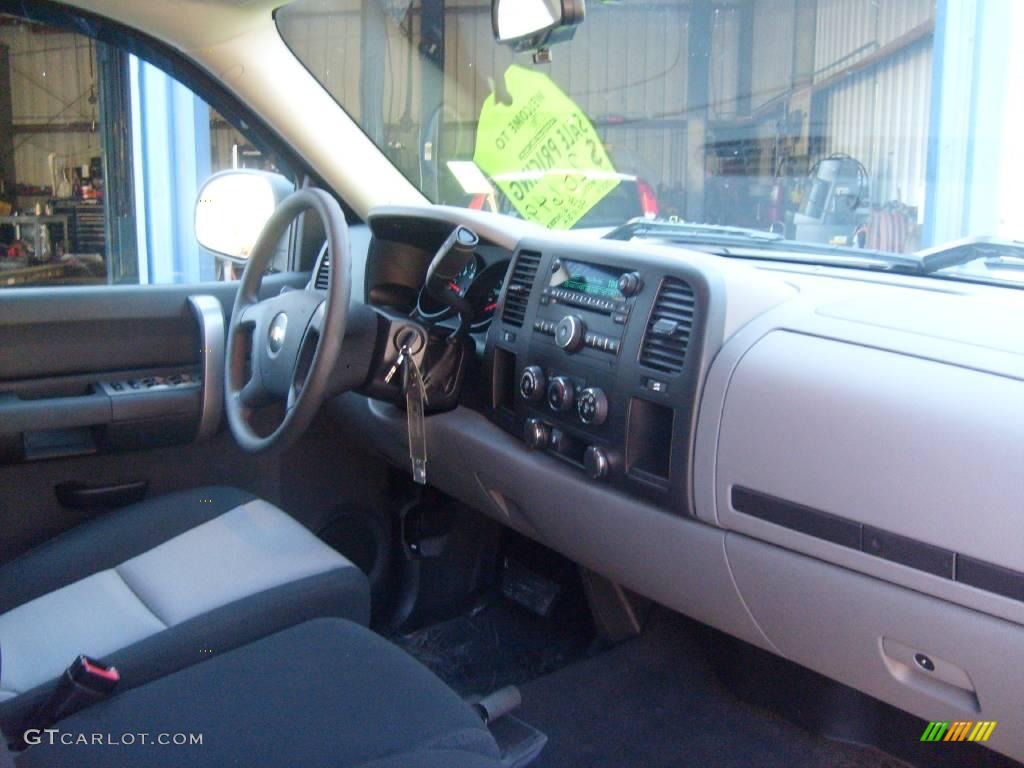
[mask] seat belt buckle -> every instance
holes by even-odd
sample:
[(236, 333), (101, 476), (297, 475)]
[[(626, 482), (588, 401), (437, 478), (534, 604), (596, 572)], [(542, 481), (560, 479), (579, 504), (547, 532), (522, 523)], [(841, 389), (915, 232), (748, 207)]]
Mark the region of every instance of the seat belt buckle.
[(120, 681), (120, 675), (116, 667), (103, 664), (85, 655), (79, 655), (65, 671), (64, 676), (76, 687), (83, 688), (104, 698), (110, 695), (116, 688)]
[(51, 695), (27, 721), (19, 737), (9, 745), (16, 750), (22, 750), (27, 746), (23, 738), (24, 731), (34, 729), (44, 729), (84, 708), (103, 700), (112, 695), (120, 681), (120, 675), (116, 667), (105, 665), (85, 655), (79, 655), (63, 672), (55, 689)]
[(65, 670), (55, 691), (41, 711), (48, 725), (58, 721), (84, 708), (109, 697), (117, 687), (120, 681), (119, 671), (113, 666), (105, 665), (85, 655), (79, 655)]

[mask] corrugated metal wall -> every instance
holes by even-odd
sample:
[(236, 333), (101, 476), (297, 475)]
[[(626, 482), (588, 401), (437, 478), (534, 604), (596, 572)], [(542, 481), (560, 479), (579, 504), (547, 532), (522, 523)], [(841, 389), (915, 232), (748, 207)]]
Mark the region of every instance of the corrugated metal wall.
[[(626, 171), (640, 173), (656, 185), (681, 186), (686, 174), (685, 130), (688, 5), (680, 3), (657, 3), (606, 5), (590, 4), (586, 21), (577, 31), (571, 57), (555, 47), (548, 73), (591, 118), (608, 146), (614, 162)], [(449, 2), (446, 17), (446, 70), (461, 75), (446, 82), (446, 119), (471, 126), (457, 149), (471, 157), (473, 127), (491, 88), (487, 75), (501, 70), (518, 59), (494, 42), (488, 4), (473, 0)], [(716, 72), (719, 89), (714, 103), (735, 112), (736, 68), (733, 60), (723, 56)], [(715, 16), (715, 36), (724, 43), (737, 36), (734, 11)]]
[[(685, 133), (679, 122), (685, 118), (688, 4), (665, 1), (639, 4), (589, 5), (586, 23), (578, 29), (571, 57), (554, 47), (549, 71), (554, 80), (590, 115), (621, 165), (643, 170), (654, 183), (681, 185), (686, 173)], [(458, 75), (445, 80), (445, 121), (448, 135), (457, 137), (447, 151), (471, 158), (475, 122), (491, 89), (490, 76), (518, 60), (509, 50), (494, 44), (489, 3), (478, 0), (448, 0), (445, 22), (445, 69)], [(334, 2), (330, 14), (311, 13), (289, 18), (287, 38), (301, 51), (309, 67), (357, 121), (360, 116), (359, 81), (360, 0)], [(385, 122), (394, 128), (407, 116), (418, 123), (421, 116), (420, 88), (422, 59), (414, 49), (410, 61), (407, 26), (400, 26), (401, 15), (386, 20), (387, 40), (383, 101)], [(723, 62), (716, 73), (723, 89), (717, 101), (735, 112), (735, 65)], [(735, 38), (730, 12), (716, 22), (716, 36), (724, 40)], [(420, 15), (415, 11), (403, 24), (412, 24), (414, 44), (419, 42)]]
[[(15, 126), (80, 122), (91, 123), (98, 119), (97, 104), (92, 101), (95, 69), (92, 44), (88, 39), (78, 35), (42, 33), (26, 26), (0, 26), (0, 42), (10, 48), (12, 112)], [(16, 174), (19, 183), (43, 186), (51, 184), (48, 160), (49, 153), (55, 153), (73, 164), (84, 164), (100, 153), (100, 138), (96, 132), (74, 132), (30, 133), (16, 132), (14, 137)]]
[[(819, 100), (825, 112), (825, 152), (845, 152), (864, 162), (872, 178), (872, 199), (877, 203), (898, 200), (910, 205), (923, 207), (931, 82), (931, 41), (927, 39), (828, 89)], [(820, 83), (930, 20), (934, 10), (934, 0), (819, 0), (815, 52), (815, 81)]]
[[(361, 0), (347, 0), (343, 2), (332, 2), (330, 12), (317, 12), (312, 10), (307, 13), (287, 15), (288, 40), (300, 51), (307, 66), (355, 119), (359, 119), (359, 74), (360, 68)], [(389, 55), (386, 60), (384, 101), (385, 109), (400, 102), (399, 94), (392, 94), (388, 85), (399, 79), (405, 79), (405, 75), (398, 77), (393, 72), (404, 72), (405, 60)], [(400, 38), (402, 32), (396, 25), (388, 24), (389, 37)], [(418, 61), (413, 61), (413, 80), (418, 81)], [(390, 52), (396, 46), (388, 45)]]
[(846, 152), (864, 162), (872, 178), (872, 199), (877, 203), (898, 200), (912, 206), (923, 206), (925, 178), (931, 77), (931, 46), (919, 46), (913, 50), (900, 54), (884, 65), (830, 90), (827, 96), (827, 131), (826, 152)]
[(714, 8), (712, 19), (712, 35), (709, 68), (709, 119), (716, 120), (735, 118), (738, 112), (739, 70), (740, 10), (735, 6), (724, 6)]
[(818, 0), (815, 51), (815, 64), (816, 80), (826, 77), (842, 67), (855, 62), (930, 19), (934, 12), (935, 0)]
[(754, 42), (751, 107), (755, 110), (787, 92), (792, 84), (792, 73), (795, 0), (757, 0), (754, 9)]
[[(94, 46), (89, 39), (80, 35), (48, 32), (25, 25), (0, 26), (0, 43), (10, 48), (12, 110), (13, 114), (16, 177), (19, 184), (50, 186), (49, 154), (56, 153), (60, 161), (69, 165), (83, 165), (102, 151), (98, 129), (98, 101), (94, 90), (96, 73)], [(228, 127), (211, 130), (211, 149), (214, 170), (230, 167), (232, 145), (240, 140), (240, 134)], [(84, 129), (72, 130), (67, 129), (41, 133), (18, 131), (18, 127), (46, 125), (66, 127), (73, 123), (90, 125)]]

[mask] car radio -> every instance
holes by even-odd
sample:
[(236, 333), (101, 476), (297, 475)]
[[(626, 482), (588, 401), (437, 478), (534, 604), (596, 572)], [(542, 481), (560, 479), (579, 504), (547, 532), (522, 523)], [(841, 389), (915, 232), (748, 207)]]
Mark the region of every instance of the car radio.
[(623, 331), (632, 307), (631, 299), (642, 289), (643, 283), (638, 273), (611, 266), (568, 259), (555, 258), (552, 263), (549, 283), (542, 291), (533, 327), (535, 332), (552, 337), (558, 347), (570, 354), (587, 348), (606, 354), (617, 355), (621, 348)]

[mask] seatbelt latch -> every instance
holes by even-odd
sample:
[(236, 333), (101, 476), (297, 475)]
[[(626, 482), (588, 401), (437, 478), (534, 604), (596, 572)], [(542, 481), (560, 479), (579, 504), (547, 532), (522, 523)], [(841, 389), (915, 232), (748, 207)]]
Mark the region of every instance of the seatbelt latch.
[(114, 692), (120, 681), (120, 674), (115, 667), (103, 664), (85, 655), (80, 655), (66, 668), (52, 694), (27, 722), (25, 728), (21, 729), (22, 735), (11, 744), (12, 749), (19, 750), (26, 748), (23, 736), (25, 730), (44, 729), (82, 709), (107, 698)]

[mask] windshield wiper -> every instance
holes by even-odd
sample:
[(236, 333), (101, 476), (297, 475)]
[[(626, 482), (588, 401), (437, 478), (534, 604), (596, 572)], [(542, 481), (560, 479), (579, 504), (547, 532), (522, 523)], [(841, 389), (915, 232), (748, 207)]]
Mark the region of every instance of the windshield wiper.
[(987, 267), (1002, 269), (1024, 270), (1024, 255), (1011, 255), (1005, 254), (996, 256), (989, 256), (985, 258), (984, 262)]
[[(719, 254), (725, 256), (742, 257), (746, 255), (728, 249), (733, 248), (754, 251), (760, 255), (771, 251), (773, 259), (806, 262), (812, 259), (784, 259), (783, 254), (813, 256), (823, 263), (830, 265), (850, 266), (852, 261), (892, 271), (914, 274), (922, 274), (922, 262), (917, 256), (851, 247), (789, 240), (777, 233), (742, 227), (695, 223), (678, 220), (663, 220), (638, 218), (629, 221), (605, 235), (606, 239), (627, 241), (636, 237), (660, 238), (679, 244), (720, 246)], [(835, 257), (828, 261), (821, 261), (822, 257)]]
[(781, 235), (771, 232), (735, 226), (696, 223), (679, 220), (665, 220), (641, 218), (634, 218), (606, 234), (605, 239), (620, 240), (627, 241), (635, 237), (653, 237), (664, 236), (672, 238), (680, 238), (692, 236), (703, 241), (712, 239), (747, 244), (752, 240), (759, 242), (772, 242), (784, 239)]
[(917, 252), (922, 264), (922, 271), (927, 274), (983, 259), (987, 265), (1005, 267), (1018, 268), (1024, 264), (1024, 242), (1014, 240), (989, 237), (969, 237)]

